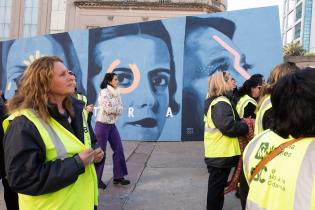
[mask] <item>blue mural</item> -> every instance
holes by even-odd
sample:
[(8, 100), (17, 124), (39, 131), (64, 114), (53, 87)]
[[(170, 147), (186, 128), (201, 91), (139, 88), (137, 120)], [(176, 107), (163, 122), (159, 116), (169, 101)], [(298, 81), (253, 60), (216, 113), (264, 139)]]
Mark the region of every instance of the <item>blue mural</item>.
[(280, 30), (277, 10), (276, 6), (256, 9), (177, 18), (86, 30), (81, 31), (48, 35), (0, 42), (0, 54), (1, 86), (7, 98), (12, 97), (18, 85), (18, 81), (26, 67), (35, 59), (44, 55), (55, 55), (60, 57), (68, 68), (76, 74), (79, 91), (87, 95), (88, 101), (95, 105), (94, 114), (98, 111), (98, 95), (100, 83), (106, 72), (114, 72), (118, 75), (124, 108), (123, 114), (116, 124), (123, 140), (168, 141), (193, 140), (203, 140), (203, 106), (207, 90), (207, 79), (215, 70), (229, 70), (240, 86), (246, 78), (255, 73), (260, 73), (267, 77), (272, 67), (282, 61)]
[(265, 78), (268, 78), (270, 72), (275, 65), (282, 62), (280, 26), (277, 7), (269, 7), (265, 8), (253, 9), (206, 15), (195, 17), (186, 17), (186, 23), (184, 56), (183, 79), (182, 122), (182, 140), (202, 140), (204, 128), (203, 120), (204, 106), (204, 102), (207, 92), (207, 77), (217, 70), (228, 70), (236, 81), (240, 87), (250, 75), (258, 73), (263, 74)]

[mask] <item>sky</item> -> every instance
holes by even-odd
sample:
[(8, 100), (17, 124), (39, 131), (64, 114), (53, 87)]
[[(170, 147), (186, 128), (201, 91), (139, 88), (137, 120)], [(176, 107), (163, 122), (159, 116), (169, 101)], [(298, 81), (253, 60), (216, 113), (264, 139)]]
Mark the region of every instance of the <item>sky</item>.
[[(227, 11), (237, 10), (242, 9), (254, 8), (259, 7), (271, 6), (275, 5), (279, 6), (279, 15), (280, 17), (282, 16), (283, 4), (284, 0), (228, 0), (228, 4)], [(281, 23), (281, 19), (283, 18), (279, 18)]]
[[(278, 5), (282, 11), (283, 0), (228, 0), (228, 6), (227, 10), (230, 11), (234, 10), (251, 8), (262, 7), (267, 6)], [(282, 14), (282, 13), (283, 12), (279, 13)]]

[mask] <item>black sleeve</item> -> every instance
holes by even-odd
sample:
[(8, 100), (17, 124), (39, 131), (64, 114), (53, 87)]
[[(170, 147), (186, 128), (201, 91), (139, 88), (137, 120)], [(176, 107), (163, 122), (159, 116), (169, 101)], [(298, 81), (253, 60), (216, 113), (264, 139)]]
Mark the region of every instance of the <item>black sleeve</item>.
[(87, 121), (90, 135), (91, 143), (91, 145), (94, 150), (100, 146), (97, 144), (97, 140), (93, 129), (91, 124), (91, 120), (93, 115), (93, 112), (89, 112), (91, 113), (88, 113), (88, 117)]
[(0, 118), (0, 143), (1, 141), (0, 146), (0, 159), (1, 157), (0, 162), (0, 178), (4, 178), (5, 176), (4, 158), (4, 154), (3, 145), (3, 139), (4, 133), (2, 125), (3, 121), (7, 116), (8, 115), (1, 115)]
[(252, 117), (250, 118), (254, 119), (256, 118), (256, 113), (255, 115), (256, 106), (252, 103), (250, 101), (244, 109), (244, 118)]
[(5, 169), (6, 167), (7, 176), (9, 184), (13, 191), (29, 195), (41, 195), (59, 190), (75, 182), (80, 174), (84, 172), (85, 170), (83, 163), (78, 155), (61, 160), (59, 158), (58, 160), (45, 162), (46, 156), (45, 149), (45, 145), (35, 125), (29, 121), (26, 117), (21, 116), (14, 119), (10, 124), (4, 137)]
[(264, 115), (262, 121), (262, 125), (264, 130), (266, 130), (270, 128), (271, 128), (272, 120), (272, 108), (268, 110), (264, 113)]
[(211, 112), (212, 116), (211, 115), (214, 124), (216, 128), (220, 130), (224, 135), (231, 137), (239, 137), (245, 135), (248, 131), (248, 125), (240, 121), (236, 121), (234, 118), (233, 111), (232, 107), (227, 103), (225, 102), (218, 102), (217, 104), (211, 107), (212, 108)]
[[(3, 116), (5, 116), (7, 112), (6, 108), (5, 103), (0, 96), (0, 115), (3, 119)], [(1, 125), (2, 127), (2, 124)]]

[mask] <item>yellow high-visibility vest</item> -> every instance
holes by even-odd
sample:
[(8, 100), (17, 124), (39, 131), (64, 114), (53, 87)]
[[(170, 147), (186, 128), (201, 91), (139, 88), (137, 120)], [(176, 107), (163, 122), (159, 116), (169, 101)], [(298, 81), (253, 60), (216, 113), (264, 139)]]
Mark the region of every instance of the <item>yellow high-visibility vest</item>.
[[(315, 153), (315, 138), (305, 138), (293, 144), (286, 148), (277, 156), (268, 163), (265, 166), (253, 179), (250, 184), (247, 200), (247, 209), (252, 210), (262, 210), (260, 209), (277, 210), (283, 209), (290, 210), (315, 210), (315, 165), (314, 161)], [(253, 170), (265, 156), (281, 144), (292, 139), (293, 138), (284, 139), (268, 129), (254, 138), (246, 147), (243, 156), (245, 178), (248, 180)]]
[(87, 99), (85, 95), (78, 93), (76, 93), (76, 98), (79, 100), (83, 101), (85, 103), (85, 107), (87, 104)]
[[(85, 165), (85, 172), (79, 175), (77, 180), (72, 184), (65, 187), (55, 192), (35, 196), (18, 193), (20, 209), (27, 210), (42, 210), (46, 209), (55, 210), (93, 210), (95, 205), (98, 205), (98, 197), (97, 178), (94, 164)], [(84, 144), (74, 135), (57, 122), (54, 118), (50, 118), (48, 123), (45, 122), (37, 116), (36, 112), (30, 109), (23, 109), (11, 115), (4, 121), (3, 125), (5, 132), (7, 129), (10, 121), (14, 119), (15, 117), (23, 115), (35, 125), (40, 134), (45, 145), (46, 155), (46, 162), (71, 157), (91, 147), (91, 141), (88, 129), (84, 129)], [(88, 126), (83, 117), (83, 126)]]
[(255, 123), (255, 127), (254, 132), (255, 136), (260, 133), (264, 131), (263, 126), (263, 119), (265, 112), (272, 108), (271, 100), (270, 99), (270, 95), (266, 95), (262, 100), (263, 100), (259, 109), (256, 115)]
[(86, 121), (88, 120), (88, 113), (85, 108), (86, 108), (87, 103), (87, 99), (85, 95), (78, 93), (75, 94), (77, 99), (83, 101), (85, 105), (84, 106), (83, 112), (83, 116)]
[(244, 110), (246, 106), (250, 103), (251, 103), (257, 107), (257, 102), (251, 97), (247, 95), (245, 95), (241, 97), (236, 106), (236, 109), (240, 118), (244, 118), (244, 114), (245, 112)]
[[(232, 106), (230, 100), (224, 96), (220, 96), (220, 97), (215, 98), (211, 103), (208, 110), (207, 116), (205, 116), (205, 124), (204, 141), (205, 157), (209, 158), (224, 157), (230, 157), (240, 155), (240, 149), (239, 145), (238, 138), (234, 137), (229, 137), (222, 134), (215, 126), (212, 120), (211, 113), (211, 107), (215, 105), (219, 102), (224, 102), (230, 105), (232, 110)], [(235, 120), (235, 116), (234, 114), (234, 118)]]

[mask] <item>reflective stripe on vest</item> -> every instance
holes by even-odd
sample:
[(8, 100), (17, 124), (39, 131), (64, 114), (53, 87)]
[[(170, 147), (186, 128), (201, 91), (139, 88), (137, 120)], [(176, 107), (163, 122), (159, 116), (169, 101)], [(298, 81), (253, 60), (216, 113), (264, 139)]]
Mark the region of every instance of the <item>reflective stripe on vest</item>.
[[(85, 105), (83, 111), (83, 115), (82, 115), (84, 120), (83, 121), (83, 122), (87, 122), (88, 118), (88, 113), (85, 108), (87, 104), (87, 100), (86, 96), (85, 96), (82, 94), (77, 93), (76, 96), (77, 99), (83, 101)], [(86, 134), (88, 132), (89, 132), (87, 124), (85, 125), (84, 123), (84, 134)], [(85, 135), (84, 135), (84, 139), (86, 139), (86, 135)], [(89, 136), (88, 137), (89, 139)]]
[[(300, 169), (297, 179), (296, 185), (295, 196), (294, 209), (298, 210), (299, 209), (315, 209), (315, 164), (314, 157), (315, 159), (314, 152), (312, 155), (311, 151), (314, 151), (315, 151), (315, 139), (308, 147), (306, 151), (306, 155), (305, 155), (300, 167), (301, 171)], [(309, 185), (306, 183), (305, 185), (305, 180), (309, 180)], [(310, 171), (304, 169), (306, 168), (310, 168)], [(309, 166), (310, 162), (313, 165)], [(310, 186), (313, 186), (313, 191), (312, 189)], [(310, 189), (309, 192), (306, 188)], [(312, 197), (313, 195), (313, 199), (312, 201)]]
[(84, 141), (85, 145), (89, 145), (87, 146), (91, 147), (90, 132), (87, 121), (88, 119), (88, 114), (86, 110), (84, 108), (82, 114), (83, 121), (83, 125), (84, 137)]
[[(295, 210), (306, 209), (315, 209), (315, 151), (315, 138), (306, 138), (286, 148), (263, 168), (261, 172), (257, 174), (251, 183), (247, 200), (247, 204), (246, 208), (250, 210), (259, 210), (266, 209), (270, 210), (281, 209)], [(246, 179), (248, 179), (250, 172), (259, 162), (267, 154), (282, 143), (291, 139), (284, 139), (269, 130), (267, 130), (251, 141), (244, 152), (244, 170)]]
[(211, 132), (209, 133), (214, 132), (220, 132), (217, 128), (213, 128), (205, 127), (205, 132)]
[(238, 113), (240, 118), (243, 118), (244, 116), (244, 110), (247, 105), (249, 104), (247, 103), (251, 103), (256, 106), (257, 106), (257, 103), (254, 99), (247, 95), (245, 95), (241, 97), (237, 104), (236, 109)]
[(267, 210), (264, 208), (259, 207), (256, 203), (255, 203), (249, 200), (247, 200), (246, 203), (246, 210)]
[[(238, 155), (240, 155), (240, 151), (238, 139), (236, 138), (229, 137), (222, 134), (215, 126), (212, 120), (211, 113), (211, 107), (215, 105), (219, 102), (224, 102), (230, 105), (233, 112), (233, 109), (229, 99), (224, 96), (222, 96), (215, 98), (211, 103), (208, 112), (206, 117), (205, 115), (205, 124), (204, 141), (205, 157), (209, 158), (224, 157), (230, 157)], [(233, 114), (234, 116), (234, 111)], [(235, 115), (234, 118), (235, 120)]]
[(263, 100), (263, 101), (259, 110), (257, 113), (255, 121), (255, 125), (254, 134), (256, 135), (260, 133), (264, 130), (263, 127), (263, 117), (266, 111), (272, 108), (271, 100), (270, 99), (270, 95), (267, 95)]
[[(76, 209), (83, 210), (87, 209), (94, 210), (94, 205), (98, 205), (98, 193), (96, 172), (93, 164), (85, 165), (85, 172), (79, 175), (75, 182), (55, 192), (34, 196), (19, 193), (19, 204), (21, 209), (31, 210), (36, 209), (40, 210), (45, 209), (59, 210)], [(13, 120), (17, 116), (23, 115), (35, 125), (45, 145), (46, 155), (46, 161), (53, 161), (60, 158), (64, 160), (64, 157), (71, 157), (81, 152), (90, 147), (90, 138), (85, 140), (85, 144), (84, 144), (65, 128), (52, 118), (49, 119), (49, 124), (39, 119), (35, 113), (29, 109), (25, 109), (15, 113), (5, 120), (6, 124), (4, 127), (9, 125), (9, 120)]]
[(39, 118), (42, 124), (45, 128), (49, 135), (51, 140), (52, 140), (54, 145), (55, 145), (57, 155), (56, 159), (60, 159), (62, 160), (66, 158), (67, 156), (67, 152), (65, 148), (65, 147), (60, 139), (53, 129), (45, 122), (41, 119)]

